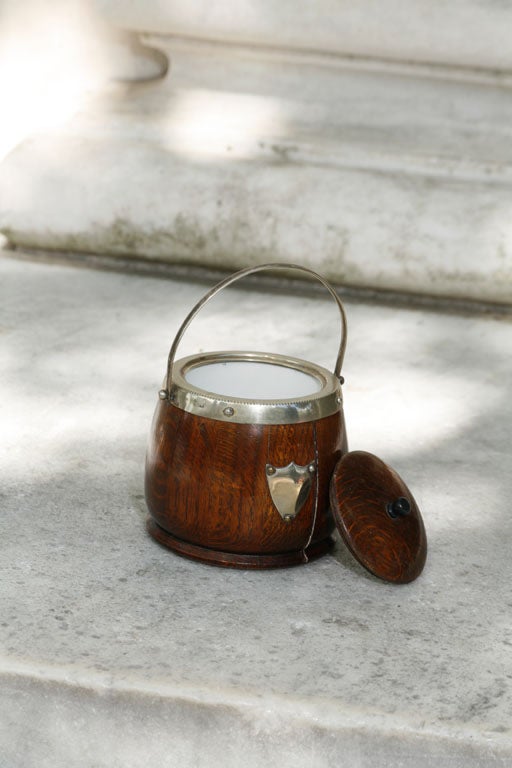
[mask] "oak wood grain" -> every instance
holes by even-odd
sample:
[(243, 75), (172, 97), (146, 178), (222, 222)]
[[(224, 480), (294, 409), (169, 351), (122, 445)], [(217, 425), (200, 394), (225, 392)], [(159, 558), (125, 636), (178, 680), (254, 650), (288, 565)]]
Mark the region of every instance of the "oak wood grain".
[[(345, 426), (342, 411), (317, 421), (297, 424), (271, 425), (238, 424), (210, 419), (183, 411), (168, 401), (159, 401), (153, 421), (146, 459), (145, 489), (148, 509), (157, 526), (172, 537), (164, 542), (173, 548), (172, 539), (216, 552), (259, 556), (302, 552), (308, 542), (312, 545), (328, 539), (334, 525), (329, 509), (329, 484), (334, 466), (346, 448)], [(271, 499), (265, 469), (267, 462), (280, 467), (293, 462), (304, 465), (316, 459), (318, 463), (312, 489), (304, 505), (294, 520), (287, 522), (282, 519)], [(198, 552), (182, 552), (196, 558)], [(157, 538), (153, 529), (149, 525), (149, 530)]]
[[(393, 583), (407, 583), (416, 579), (423, 570), (427, 553), (427, 541), (423, 520), (413, 495), (398, 474), (374, 455), (363, 451), (353, 451), (344, 455), (336, 467), (331, 486), (331, 506), (339, 530), (345, 542), (358, 561), (369, 571), (380, 578)], [(406, 515), (389, 516), (388, 505), (400, 498), (406, 498), (410, 505), (410, 510)]]

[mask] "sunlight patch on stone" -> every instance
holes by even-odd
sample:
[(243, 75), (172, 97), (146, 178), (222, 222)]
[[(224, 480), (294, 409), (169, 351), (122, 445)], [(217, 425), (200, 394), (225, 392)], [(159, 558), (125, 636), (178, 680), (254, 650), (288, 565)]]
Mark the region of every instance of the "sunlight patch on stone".
[(216, 92), (197, 89), (186, 91), (176, 92), (166, 129), (168, 145), (171, 149), (191, 158), (210, 157), (223, 157), (228, 160), (253, 155), (258, 151), (258, 143), (262, 135), (278, 136), (282, 132), (283, 122), (279, 107), (274, 100), (251, 94)]
[[(359, 375), (357, 382), (351, 381), (345, 392), (344, 405), (348, 423), (350, 447), (364, 449), (389, 456), (405, 457), (420, 453), (446, 441), (455, 439), (462, 433), (488, 409), (497, 403), (498, 393), (493, 386), (486, 387), (475, 381), (469, 381), (461, 375), (444, 370), (437, 373), (433, 371), (426, 377), (425, 372), (404, 369), (396, 370), (395, 377), (388, 375), (378, 390), (367, 388), (364, 383), (371, 378)], [(367, 434), (372, 434), (372, 447), (368, 446)], [(398, 423), (402, 427), (397, 431)]]
[(105, 64), (99, 43), (94, 20), (82, 4), (30, 2), (16, 6), (8, 4), (0, 18), (0, 100), (1, 108), (0, 131), (0, 160), (28, 136), (61, 125), (79, 110), (87, 93), (101, 82), (104, 76)]

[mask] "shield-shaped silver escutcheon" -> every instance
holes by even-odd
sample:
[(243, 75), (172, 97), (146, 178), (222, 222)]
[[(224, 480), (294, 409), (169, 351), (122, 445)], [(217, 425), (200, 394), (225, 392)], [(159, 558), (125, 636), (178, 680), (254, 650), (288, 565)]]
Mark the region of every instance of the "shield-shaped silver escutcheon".
[(315, 462), (313, 461), (306, 465), (302, 466), (292, 462), (284, 467), (276, 467), (270, 464), (266, 464), (266, 475), (270, 493), (275, 506), (284, 521), (290, 522), (297, 516), (307, 499), (312, 487), (312, 483), (316, 468)]

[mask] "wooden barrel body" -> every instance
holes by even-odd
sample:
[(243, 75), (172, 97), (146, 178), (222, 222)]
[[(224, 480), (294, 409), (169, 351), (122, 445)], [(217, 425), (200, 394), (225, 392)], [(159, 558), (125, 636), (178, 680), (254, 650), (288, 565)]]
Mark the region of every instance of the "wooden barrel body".
[[(151, 430), (146, 462), (145, 491), (149, 512), (148, 529), (153, 537), (181, 554), (218, 565), (255, 568), (276, 567), (297, 564), (322, 554), (330, 548), (334, 524), (329, 508), (329, 485), (335, 464), (348, 447), (342, 408), (324, 418), (299, 423), (261, 424), (232, 423), (226, 420), (218, 420), (187, 412), (166, 398), (158, 403)], [(311, 466), (312, 475), (307, 497), (294, 519), (284, 519), (276, 507), (269, 488), (268, 467), (283, 468), (292, 463), (303, 466)]]

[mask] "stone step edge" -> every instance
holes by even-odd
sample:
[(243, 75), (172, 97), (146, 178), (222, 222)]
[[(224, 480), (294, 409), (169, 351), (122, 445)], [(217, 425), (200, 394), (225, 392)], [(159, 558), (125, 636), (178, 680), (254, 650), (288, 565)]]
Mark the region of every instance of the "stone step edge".
[[(53, 264), (75, 268), (83, 268), (101, 271), (122, 273), (145, 277), (199, 283), (213, 286), (235, 270), (214, 268), (206, 264), (202, 266), (142, 257), (138, 255), (128, 256), (18, 246), (6, 240), (2, 245), (0, 234), (0, 257), (49, 265)], [(505, 317), (512, 316), (512, 303), (501, 303), (479, 300), (440, 296), (343, 284), (330, 280), (339, 296), (349, 303), (371, 304), (395, 308), (430, 312), (438, 314), (459, 315), (471, 317), (480, 315)], [(284, 278), (269, 274), (252, 276), (250, 285), (240, 284), (242, 290), (262, 290), (268, 292), (309, 295), (319, 298), (324, 295), (324, 289), (317, 282), (294, 277)]]
[[(351, 54), (313, 48), (302, 48), (283, 45), (279, 46), (249, 40), (245, 41), (210, 37), (201, 38), (182, 34), (160, 34), (142, 31), (139, 36), (142, 43), (170, 55), (183, 51), (189, 53), (196, 49), (204, 52), (209, 50), (213, 53), (221, 49), (251, 59), (265, 59), (276, 63), (285, 62), (293, 62), (321, 67), (335, 67), (366, 72), (377, 72), (385, 74), (409, 76), (413, 78), (430, 79), (511, 88), (512, 84), (512, 70), (500, 69), (401, 59), (382, 58), (359, 54)], [(172, 78), (172, 65), (168, 75)]]
[[(399, 738), (438, 740), (448, 743), (470, 743), (472, 747), (488, 750), (492, 740), (492, 748), (512, 753), (512, 741), (510, 735), (467, 727), (464, 723), (456, 722), (451, 724), (427, 723), (424, 718), (406, 718), (403, 713), (389, 713), (351, 708), (340, 702), (317, 697), (281, 695), (248, 690), (243, 693), (233, 688), (208, 687), (176, 682), (168, 679), (157, 682), (118, 672), (104, 672), (77, 665), (59, 665), (4, 656), (0, 658), (0, 681), (22, 680), (42, 685), (50, 684), (68, 689), (82, 689), (98, 694), (138, 695), (142, 700), (146, 697), (157, 698), (201, 707), (228, 708), (236, 712), (246, 721), (249, 715), (270, 725), (273, 719), (277, 720), (276, 727), (284, 720), (288, 726), (295, 724), (300, 727), (307, 723), (316, 728), (334, 732), (347, 732), (354, 731)], [(278, 714), (269, 719), (268, 711)]]

